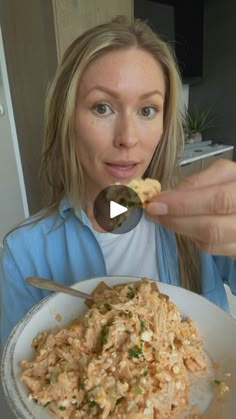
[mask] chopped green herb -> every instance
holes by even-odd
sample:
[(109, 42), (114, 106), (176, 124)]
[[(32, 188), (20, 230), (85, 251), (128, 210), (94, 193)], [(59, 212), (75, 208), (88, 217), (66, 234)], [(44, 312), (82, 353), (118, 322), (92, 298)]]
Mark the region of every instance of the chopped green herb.
[(138, 358), (140, 354), (141, 356), (142, 352), (142, 349), (136, 345), (134, 347), (130, 348), (128, 352), (129, 352), (130, 359), (131, 358)]
[(143, 376), (147, 376), (148, 374), (148, 370), (146, 369), (145, 371), (144, 369)]
[(52, 401), (49, 401), (45, 403), (44, 406), (44, 407), (48, 406), (51, 402)]
[(137, 385), (134, 385), (132, 388), (133, 393), (137, 394), (138, 395), (143, 394), (143, 389)]
[(102, 346), (106, 344), (108, 341), (109, 328), (111, 324), (109, 321), (103, 328), (101, 332), (101, 342)]
[(104, 307), (108, 310), (111, 310), (111, 308), (110, 304), (106, 303), (104, 303)]
[(126, 201), (126, 206), (128, 206), (128, 208), (131, 207), (135, 206), (137, 204), (133, 201), (128, 201), (130, 200)]
[(93, 408), (94, 407), (99, 406), (95, 400), (91, 400), (93, 401), (89, 401), (89, 407)]
[(221, 384), (221, 381), (216, 379), (215, 378), (214, 383), (218, 385)]
[(120, 398), (116, 400), (116, 405), (118, 405), (126, 398), (124, 397), (120, 397)]
[(132, 316), (132, 312), (131, 311), (128, 311), (124, 312), (125, 317), (127, 318), (131, 318)]
[(78, 385), (78, 389), (81, 390), (82, 389), (83, 391), (85, 387), (83, 382), (80, 382)]
[(128, 290), (127, 296), (129, 299), (133, 299), (135, 296), (135, 291), (133, 287), (129, 286), (128, 285), (129, 292)]
[(66, 408), (65, 406), (59, 406), (59, 410), (63, 411), (67, 409)]
[(140, 326), (141, 332), (145, 330), (146, 326), (146, 322), (144, 320), (140, 319)]
[(57, 382), (58, 372), (55, 370), (51, 372), (50, 378), (49, 380), (50, 384), (55, 384)]

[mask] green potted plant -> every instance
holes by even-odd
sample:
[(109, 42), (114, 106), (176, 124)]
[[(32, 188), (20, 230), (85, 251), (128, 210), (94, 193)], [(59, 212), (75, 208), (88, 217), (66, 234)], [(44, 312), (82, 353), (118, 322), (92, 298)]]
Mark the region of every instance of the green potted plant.
[(185, 142), (202, 141), (202, 132), (213, 126), (214, 119), (211, 113), (210, 109), (200, 111), (196, 107), (189, 111), (185, 106), (185, 110), (182, 114), (182, 122), (185, 135)]

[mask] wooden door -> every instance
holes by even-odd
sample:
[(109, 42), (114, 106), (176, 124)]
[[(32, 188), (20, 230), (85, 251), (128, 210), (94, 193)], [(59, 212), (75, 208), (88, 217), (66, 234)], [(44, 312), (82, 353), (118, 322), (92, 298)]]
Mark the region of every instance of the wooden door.
[(113, 18), (118, 15), (124, 15), (131, 20), (133, 19), (133, 0), (101, 0), (97, 1), (91, 0), (52, 0), (53, 2), (55, 27), (57, 46), (58, 60), (60, 60), (65, 50), (73, 40), (86, 30), (92, 27), (105, 22)]

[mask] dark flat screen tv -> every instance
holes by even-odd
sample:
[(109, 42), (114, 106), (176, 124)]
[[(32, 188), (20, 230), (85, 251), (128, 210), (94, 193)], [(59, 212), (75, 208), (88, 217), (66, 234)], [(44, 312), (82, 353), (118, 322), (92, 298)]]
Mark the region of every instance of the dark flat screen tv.
[(160, 34), (164, 40), (168, 41), (174, 49), (180, 69), (183, 81), (190, 82), (203, 77), (203, 53), (204, 31), (204, 0), (134, 0), (134, 16), (146, 20), (156, 32)]

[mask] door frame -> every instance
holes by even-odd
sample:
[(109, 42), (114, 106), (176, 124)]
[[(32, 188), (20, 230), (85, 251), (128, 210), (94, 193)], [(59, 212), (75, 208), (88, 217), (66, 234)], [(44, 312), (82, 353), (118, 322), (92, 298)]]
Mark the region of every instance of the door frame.
[[(1, 28), (0, 24), (0, 54), (1, 72), (3, 85), (3, 89), (6, 97), (7, 108), (8, 116), (10, 124), (11, 135), (15, 157), (20, 187), (24, 216), (27, 217), (29, 216), (29, 211), (25, 186), (20, 154), (14, 116), (12, 103), (9, 83), (6, 62), (5, 57), (3, 40)], [(1, 82), (1, 76), (0, 78), (0, 84)]]

